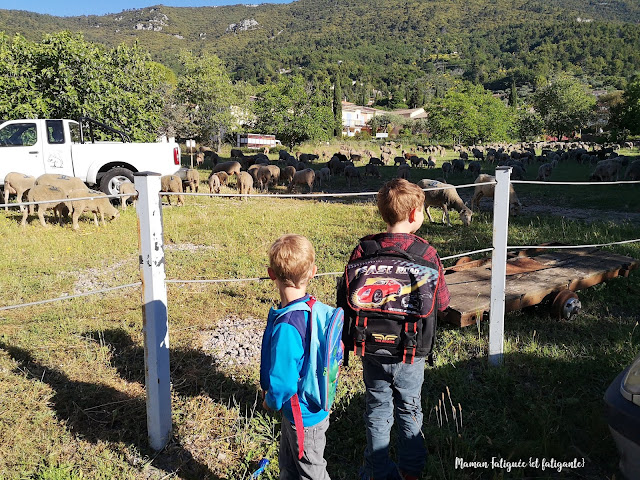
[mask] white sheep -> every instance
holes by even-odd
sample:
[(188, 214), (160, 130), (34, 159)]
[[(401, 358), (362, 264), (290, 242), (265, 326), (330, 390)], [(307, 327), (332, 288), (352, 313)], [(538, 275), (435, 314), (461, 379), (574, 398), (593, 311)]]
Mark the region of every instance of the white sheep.
[(249, 173), (245, 172), (240, 172), (236, 174), (237, 178), (237, 186), (238, 190), (241, 195), (248, 195), (252, 193), (253, 187), (253, 177)]
[[(451, 226), (448, 209), (451, 208), (459, 212), (463, 225), (468, 226), (471, 222), (472, 212), (464, 203), (458, 194), (456, 189), (451, 185), (437, 181), (428, 179), (423, 179), (418, 182), (418, 186), (425, 191), (425, 205), (428, 218), (432, 222), (434, 222), (429, 209), (431, 206), (441, 208), (443, 212), (442, 222), (444, 223), (446, 217), (446, 223)], [(441, 187), (451, 187), (443, 189)]]
[[(5, 211), (9, 211), (7, 205), (10, 194), (16, 194), (16, 202), (20, 203), (23, 201), (23, 197), (35, 183), (36, 179), (32, 176), (15, 172), (9, 172), (4, 179), (4, 195)], [(24, 211), (25, 206), (20, 206), (20, 212)]]
[(221, 184), (219, 176), (216, 174), (211, 174), (208, 179), (208, 183), (210, 191), (211, 194), (216, 193), (216, 194), (220, 193), (221, 188)]
[[(72, 226), (73, 230), (79, 230), (79, 225), (78, 220), (81, 214), (85, 212), (93, 213), (94, 221), (98, 227), (97, 214), (100, 214), (102, 224), (105, 225), (105, 214), (111, 219), (119, 218), (119, 212), (111, 203), (108, 197), (103, 192), (91, 191), (87, 192), (82, 189), (69, 191), (68, 196), (69, 200), (67, 204), (73, 212), (72, 217)], [(85, 198), (87, 197), (95, 197), (93, 198)]]
[(191, 193), (198, 192), (199, 185), (200, 181), (199, 171), (195, 169), (181, 168), (174, 174), (181, 178), (183, 185), (183, 191), (187, 191), (188, 187)]
[[(54, 210), (54, 217), (57, 216), (59, 220), (59, 224), (62, 225), (62, 218), (65, 207), (70, 210), (69, 206), (66, 204), (67, 192), (63, 192), (59, 187), (48, 185), (35, 185), (27, 192), (27, 198), (28, 202), (41, 202), (37, 204), (37, 212), (40, 222), (43, 227), (47, 227), (44, 217), (44, 212), (51, 209)], [(25, 226), (30, 209), (24, 208), (21, 225)]]
[(121, 207), (124, 211), (126, 208), (127, 202), (130, 198), (132, 201), (135, 209), (138, 197), (138, 193), (133, 183), (126, 181), (128, 182), (123, 182), (119, 184), (118, 188), (119, 194), (124, 195), (129, 195), (121, 197)]
[[(479, 202), (482, 197), (493, 198), (495, 189), (495, 183), (487, 185), (479, 185), (475, 187), (474, 194), (471, 203), (471, 209), (479, 208)], [(513, 185), (510, 185), (509, 196), (509, 204), (514, 214), (518, 213), (522, 205), (515, 192)], [(495, 182), (495, 176), (485, 174), (481, 174), (476, 178), (474, 183), (480, 183)]]
[[(161, 177), (161, 191), (169, 193), (182, 193), (183, 191), (182, 180), (179, 176), (175, 175), (166, 175)], [(178, 195), (177, 205), (180, 206), (184, 205), (184, 195)], [(171, 205), (171, 195), (165, 194), (169, 205)]]

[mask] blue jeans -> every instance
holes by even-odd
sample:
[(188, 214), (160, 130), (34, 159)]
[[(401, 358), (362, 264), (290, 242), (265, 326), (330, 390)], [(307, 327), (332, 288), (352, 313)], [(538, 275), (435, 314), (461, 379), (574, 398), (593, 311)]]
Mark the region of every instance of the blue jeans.
[(398, 468), (408, 474), (420, 476), (426, 462), (426, 451), (422, 429), (423, 417), (421, 405), (421, 391), (424, 379), (425, 358), (416, 358), (413, 364), (406, 364), (399, 362), (391, 363), (386, 359), (366, 354), (363, 358), (363, 376), (366, 389), (366, 410), (364, 416), (367, 438), (367, 446), (364, 453), (364, 473), (370, 478), (376, 480), (384, 480), (388, 477), (397, 479), (397, 471), (395, 465), (389, 456), (390, 432), (396, 418), (398, 432), (397, 459)]

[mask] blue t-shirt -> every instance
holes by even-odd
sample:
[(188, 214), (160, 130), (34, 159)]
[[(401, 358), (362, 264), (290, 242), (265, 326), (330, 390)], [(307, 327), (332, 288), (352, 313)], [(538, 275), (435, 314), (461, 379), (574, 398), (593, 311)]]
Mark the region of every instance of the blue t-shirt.
[(302, 310), (291, 310), (287, 308), (298, 302), (306, 302), (309, 298), (309, 294), (298, 299), (279, 309), (270, 308), (262, 343), (260, 375), (260, 383), (263, 390), (267, 391), (265, 399), (269, 408), (277, 411), (281, 410), (286, 418), (293, 424), (294, 422), (290, 401), (294, 394), (299, 393), (300, 407), (304, 426), (309, 427), (317, 424), (328, 416), (328, 412), (319, 407), (307, 405), (299, 391), (301, 374), (305, 359), (308, 355), (307, 331), (308, 327), (309, 313)]

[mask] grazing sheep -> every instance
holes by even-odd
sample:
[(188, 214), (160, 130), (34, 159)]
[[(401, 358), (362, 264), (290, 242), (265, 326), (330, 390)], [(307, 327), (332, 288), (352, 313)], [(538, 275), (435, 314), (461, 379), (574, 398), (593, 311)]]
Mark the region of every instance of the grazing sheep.
[[(171, 195), (168, 194), (169, 192), (174, 193), (183, 193), (183, 188), (182, 179), (176, 175), (166, 175), (161, 177), (161, 192), (168, 192), (164, 196), (166, 197), (169, 205), (171, 205)], [(177, 205), (180, 206), (184, 205), (184, 195), (178, 195)]]
[[(9, 172), (4, 179), (4, 195), (5, 211), (9, 211), (7, 205), (10, 194), (15, 194), (17, 203), (21, 203), (23, 200), (23, 195), (34, 185), (36, 180), (35, 177), (15, 172)], [(24, 210), (25, 206), (20, 206), (20, 212)]]
[(403, 165), (407, 164), (406, 158), (403, 156), (397, 156), (395, 157), (394, 158), (394, 166)]
[(232, 148), (230, 154), (231, 158), (244, 158), (244, 154), (240, 149), (236, 149)]
[(198, 167), (204, 163), (205, 156), (204, 152), (202, 152), (196, 154), (196, 163)]
[(605, 182), (610, 181), (617, 181), (622, 167), (622, 163), (618, 161), (614, 158), (615, 159), (608, 159), (599, 161), (596, 165), (596, 167), (593, 173), (590, 177), (590, 181), (601, 181)]
[(410, 170), (410, 166), (407, 164), (403, 164), (398, 167), (396, 177), (397, 178), (409, 179), (408, 178)]
[(411, 155), (409, 159), (412, 167), (417, 167), (424, 166), (426, 162), (425, 163), (424, 159), (415, 155)]
[(287, 166), (284, 170), (282, 175), (282, 179), (283, 183), (288, 184), (291, 182), (296, 172), (296, 171), (295, 167), (291, 166)]
[(288, 152), (284, 150), (280, 150), (279, 153), (279, 160), (285, 162), (286, 162), (291, 159), (296, 160), (297, 160), (295, 157)]
[(445, 180), (450, 173), (451, 173), (452, 169), (452, 164), (449, 162), (444, 162), (441, 167), (442, 169), (443, 175), (445, 178)]
[[(491, 184), (489, 185), (479, 185), (475, 187), (474, 194), (471, 203), (471, 209), (479, 208), (479, 205), (481, 197), (494, 198), (495, 184)], [(512, 184), (510, 185), (509, 198), (509, 202), (510, 208), (514, 214), (518, 213), (522, 205), (518, 198)], [(485, 174), (481, 174), (476, 178), (474, 183), (478, 183), (495, 182), (495, 176)]]
[(138, 193), (133, 183), (129, 182), (124, 182), (119, 185), (119, 194), (123, 195), (127, 195), (129, 196), (124, 196), (120, 198), (121, 202), (121, 207), (124, 211), (126, 208), (127, 200), (131, 199), (134, 207), (135, 208), (138, 197)]
[(477, 161), (470, 161), (467, 167), (468, 172), (471, 173), (472, 177), (475, 178), (481, 173), (481, 164)]
[[(97, 214), (100, 214), (102, 224), (106, 226), (105, 215), (109, 216), (109, 220), (119, 217), (119, 212), (111, 203), (105, 194), (101, 192), (91, 191), (87, 192), (82, 189), (76, 189), (68, 193), (69, 202), (67, 202), (73, 212), (72, 217), (72, 227), (74, 231), (79, 229), (78, 219), (80, 215), (86, 211), (93, 213), (94, 221), (98, 227)], [(93, 199), (81, 198), (89, 196), (96, 198)], [(79, 200), (72, 200), (75, 198), (79, 198)]]
[(244, 195), (251, 195), (253, 188), (253, 177), (247, 172), (240, 172), (237, 176), (237, 186), (239, 194)]
[(331, 175), (337, 175), (343, 172), (344, 172), (346, 159), (344, 162), (337, 156), (335, 154), (330, 160), (327, 165), (331, 172)]
[(229, 176), (233, 175), (237, 175), (241, 170), (241, 164), (236, 161), (229, 161), (225, 162), (219, 163), (212, 168), (212, 173), (215, 173), (224, 171)]
[(210, 175), (214, 175), (218, 177), (221, 186), (226, 186), (228, 182), (228, 178), (229, 176), (225, 171), (221, 171), (219, 172), (213, 173)]
[(427, 161), (427, 168), (431, 169), (436, 167), (436, 163), (435, 159), (433, 155), (429, 155)]
[(189, 188), (190, 192), (198, 192), (199, 185), (200, 181), (199, 171), (194, 169), (181, 168), (174, 174), (181, 178), (183, 185), (183, 191), (187, 192), (187, 188)]
[(545, 163), (541, 165), (540, 165), (538, 169), (538, 174), (536, 178), (536, 180), (545, 181), (547, 181), (547, 178), (551, 176), (553, 169), (553, 167), (551, 163)]
[(329, 181), (331, 177), (331, 172), (329, 168), (328, 167), (324, 167), (320, 169), (319, 172), (323, 174), (326, 180)]
[(465, 161), (461, 158), (459, 159), (453, 159), (452, 162), (452, 171), (453, 173), (457, 172), (464, 173), (465, 165)]
[(268, 190), (270, 184), (275, 183), (273, 177), (272, 173), (269, 166), (263, 165), (258, 168), (254, 178), (258, 179), (257, 180), (256, 185), (261, 190)]
[(351, 181), (352, 179), (356, 179), (358, 180), (358, 184), (361, 184), (361, 175), (359, 170), (354, 166), (348, 166), (345, 168), (344, 175), (345, 175), (348, 187), (351, 187)]
[(374, 165), (379, 165), (381, 166), (386, 164), (379, 158), (375, 157), (371, 157), (369, 161), (369, 164)]
[(330, 171), (327, 167), (323, 167), (323, 168), (317, 171), (316, 172), (314, 183), (319, 186), (322, 187), (324, 181), (326, 180), (328, 181), (330, 177)]
[[(444, 211), (442, 221), (444, 224), (446, 218), (447, 225), (451, 226), (448, 209), (452, 208), (460, 213), (460, 217), (464, 226), (469, 226), (472, 216), (472, 212), (464, 203), (453, 186), (448, 184), (428, 179), (423, 179), (418, 182), (418, 186), (425, 190), (425, 203), (427, 215), (430, 221), (433, 222), (429, 209), (431, 206), (440, 208)], [(446, 189), (434, 190), (434, 188), (451, 187)]]
[[(47, 227), (44, 217), (44, 212), (50, 209), (54, 210), (54, 216), (58, 217), (60, 226), (62, 223), (63, 209), (68, 207), (66, 203), (67, 193), (55, 186), (47, 185), (34, 185), (27, 193), (27, 202), (44, 202), (37, 204), (37, 212), (40, 222), (43, 227)], [(30, 209), (24, 208), (21, 225), (25, 226)], [(54, 200), (51, 202), (45, 202), (49, 200)]]
[(255, 164), (248, 167), (247, 172), (248, 173), (252, 176), (254, 184), (258, 186), (258, 172), (259, 168), (263, 165), (259, 165)]
[(371, 163), (368, 163), (370, 164), (365, 165), (364, 172), (364, 176), (368, 176), (369, 175), (380, 179), (381, 175), (378, 168), (375, 164)]
[(510, 177), (513, 180), (524, 180), (525, 178), (525, 173), (524, 169), (517, 165), (513, 165)]
[[(45, 185), (57, 187), (64, 193), (65, 197), (68, 192), (75, 189), (89, 191), (88, 187), (80, 178), (57, 174), (44, 174), (36, 178), (35, 185)], [(34, 206), (30, 206), (30, 213), (34, 213)]]
[(625, 178), (627, 178), (632, 181), (636, 181), (640, 180), (640, 160), (635, 160), (630, 164), (625, 173)]
[(210, 192), (211, 194), (216, 193), (216, 194), (220, 193), (221, 188), (221, 184), (220, 177), (216, 174), (211, 174), (208, 179), (208, 183)]
[(301, 171), (295, 172), (287, 190), (288, 192), (292, 192), (296, 185), (307, 185), (309, 188), (309, 193), (312, 193), (313, 185), (315, 178), (315, 171), (312, 169), (306, 169)]

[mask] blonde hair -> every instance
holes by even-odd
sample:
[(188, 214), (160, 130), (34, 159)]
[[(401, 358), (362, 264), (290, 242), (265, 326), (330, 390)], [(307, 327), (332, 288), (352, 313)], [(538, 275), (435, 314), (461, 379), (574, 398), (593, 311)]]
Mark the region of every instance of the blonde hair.
[(404, 179), (398, 178), (390, 181), (382, 186), (377, 195), (377, 203), (378, 209), (385, 223), (389, 225), (394, 225), (409, 218), (410, 212), (414, 209), (423, 206), (425, 199), (425, 195), (423, 190), (419, 186)]
[(315, 262), (315, 252), (312, 244), (307, 238), (301, 235), (292, 234), (288, 234), (280, 237), (272, 244), (269, 250), (269, 264), (275, 275), (284, 285), (298, 288), (307, 284), (310, 279), (313, 266)]

